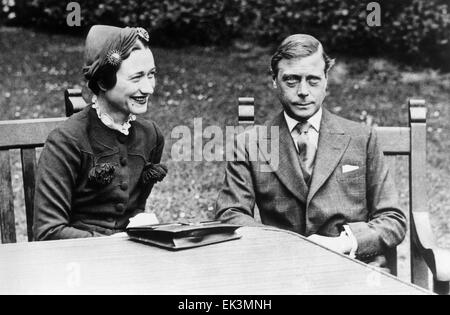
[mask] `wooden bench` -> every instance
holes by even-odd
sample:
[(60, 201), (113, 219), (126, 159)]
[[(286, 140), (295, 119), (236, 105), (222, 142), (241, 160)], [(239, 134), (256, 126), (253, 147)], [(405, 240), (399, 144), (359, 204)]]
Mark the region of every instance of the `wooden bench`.
[[(411, 264), (411, 282), (425, 288), (429, 289), (429, 269), (433, 275), (433, 290), (440, 294), (449, 294), (450, 268), (450, 251), (438, 247), (431, 229), (426, 192), (426, 108), (424, 100), (410, 100), (408, 104), (409, 112), (409, 127), (377, 127), (377, 132), (382, 148), (390, 167), (395, 169), (395, 163), (398, 156), (409, 156), (409, 213)], [(244, 126), (255, 124), (254, 98), (248, 97), (239, 99), (239, 123)], [(388, 266), (392, 274), (397, 275), (397, 251), (393, 250), (387, 253)]]
[[(50, 132), (59, 124), (68, 118), (63, 117), (57, 118), (22, 120), (0, 121), (0, 159), (0, 225), (1, 243), (16, 243), (16, 233), (15, 218), (11, 172), (11, 150), (20, 149), (23, 182), (28, 241), (33, 241), (33, 232), (32, 228), (33, 222), (34, 194), (36, 166), (36, 149), (43, 146)], [(78, 89), (70, 89), (65, 91), (66, 116), (68, 117), (84, 108), (86, 104), (82, 97), (82, 91)]]
[(28, 240), (32, 242), (33, 238), (32, 226), (33, 222), (34, 194), (36, 166), (36, 148), (43, 146), (51, 130), (67, 118), (61, 118), (38, 119), (24, 120), (0, 121), (0, 162), (0, 225), (1, 243), (16, 243), (15, 214), (13, 200), (13, 193), (11, 177), (11, 154), (10, 150), (19, 149), (21, 154), (22, 174), (23, 181)]

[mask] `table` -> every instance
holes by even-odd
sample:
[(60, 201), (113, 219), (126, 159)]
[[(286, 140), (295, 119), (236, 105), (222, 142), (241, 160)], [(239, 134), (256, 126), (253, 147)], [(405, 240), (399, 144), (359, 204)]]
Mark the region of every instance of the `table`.
[(429, 292), (354, 260), (326, 249), (294, 233), (270, 228), (252, 228), (246, 227), (238, 230), (242, 239), (181, 251), (171, 251), (131, 241), (127, 236), (12, 244), (0, 245), (0, 294), (178, 294), (206, 295), (214, 294), (257, 295), (276, 294), (428, 294)]

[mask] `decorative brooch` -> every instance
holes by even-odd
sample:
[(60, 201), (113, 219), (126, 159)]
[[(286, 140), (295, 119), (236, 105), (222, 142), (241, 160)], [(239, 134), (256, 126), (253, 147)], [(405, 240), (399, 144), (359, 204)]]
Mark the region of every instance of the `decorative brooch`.
[(109, 51), (106, 58), (107, 63), (115, 67), (121, 64), (122, 60), (121, 54), (118, 50), (112, 49), (114, 50)]
[(137, 31), (138, 36), (145, 40), (147, 42), (149, 42), (149, 33), (144, 28), (140, 27), (139, 28), (138, 26)]
[(145, 184), (153, 184), (157, 182), (159, 182), (163, 180), (167, 174), (168, 170), (167, 166), (163, 164), (154, 164), (150, 162), (144, 166), (144, 169), (142, 175), (142, 182)]
[(93, 186), (98, 187), (102, 187), (106, 186), (110, 184), (114, 178), (116, 166), (110, 163), (102, 163), (100, 164), (96, 164), (90, 171), (88, 175), (88, 180)]

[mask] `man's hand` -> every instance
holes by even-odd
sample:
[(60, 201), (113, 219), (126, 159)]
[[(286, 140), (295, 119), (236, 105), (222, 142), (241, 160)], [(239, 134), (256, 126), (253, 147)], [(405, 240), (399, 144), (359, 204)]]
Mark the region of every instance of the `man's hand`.
[(329, 249), (342, 254), (349, 254), (352, 248), (352, 243), (349, 237), (344, 232), (338, 237), (328, 237), (315, 234), (312, 235), (308, 237), (307, 238), (312, 241)]
[(120, 233), (116, 233), (109, 236), (112, 237), (114, 237), (119, 238), (127, 236), (127, 233), (125, 232), (118, 232)]

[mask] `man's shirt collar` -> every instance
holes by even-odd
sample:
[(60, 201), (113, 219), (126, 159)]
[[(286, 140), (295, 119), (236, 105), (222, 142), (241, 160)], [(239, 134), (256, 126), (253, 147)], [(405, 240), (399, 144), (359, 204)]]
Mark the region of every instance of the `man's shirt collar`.
[[(321, 120), (323, 111), (321, 106), (317, 112), (307, 120), (318, 133), (320, 129)], [(299, 121), (296, 120), (287, 115), (286, 111), (284, 111), (284, 115), (288, 128), (291, 133), (299, 122)]]

